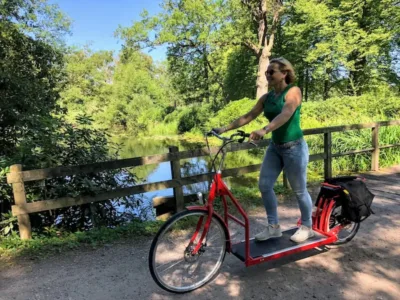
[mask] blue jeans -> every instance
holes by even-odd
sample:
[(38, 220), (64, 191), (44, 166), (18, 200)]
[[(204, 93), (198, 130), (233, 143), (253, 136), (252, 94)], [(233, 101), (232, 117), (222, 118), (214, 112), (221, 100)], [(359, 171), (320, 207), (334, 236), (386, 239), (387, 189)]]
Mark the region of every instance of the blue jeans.
[(266, 152), (261, 168), (259, 182), (259, 186), (262, 196), (263, 201), (267, 214), (269, 224), (279, 224), (277, 209), (277, 199), (273, 189), (275, 183), (283, 168), (284, 169), (291, 187), (297, 198), (301, 214), (301, 219), (302, 225), (312, 227), (311, 213), (312, 215), (312, 201), (306, 187), (307, 177), (307, 166), (309, 159), (309, 154), (307, 142), (302, 138), (295, 141), (279, 145), (271, 142)]

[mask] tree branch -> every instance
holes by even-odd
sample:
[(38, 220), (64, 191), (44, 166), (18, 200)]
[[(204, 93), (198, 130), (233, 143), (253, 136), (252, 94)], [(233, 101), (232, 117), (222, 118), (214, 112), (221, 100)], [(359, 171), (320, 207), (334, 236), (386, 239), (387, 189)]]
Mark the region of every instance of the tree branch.
[(267, 40), (267, 35), (265, 38), (265, 47), (266, 45), (268, 49), (267, 49), (269, 53), (271, 51), (274, 43), (275, 34), (279, 23), (279, 19), (282, 7), (283, 0), (277, 0), (275, 1), (274, 10), (274, 14), (272, 24), (270, 37), (268, 41)]
[(240, 45), (244, 46), (253, 51), (253, 52), (258, 58), (261, 54), (261, 50), (259, 46), (258, 48), (256, 45), (249, 41), (243, 41), (245, 42), (241, 42)]
[(215, 44), (222, 47), (227, 46), (243, 46), (249, 49), (250, 50), (258, 57), (261, 55), (261, 49), (256, 45), (251, 42), (252, 41), (246, 40), (248, 41), (234, 42), (216, 42)]
[(261, 2), (260, 0), (260, 8), (261, 14), (259, 22), (259, 30), (258, 34), (259, 44), (259, 48), (261, 48), (267, 44), (267, 40), (266, 39), (268, 27), (267, 15), (267, 11), (266, 0), (262, 0)]

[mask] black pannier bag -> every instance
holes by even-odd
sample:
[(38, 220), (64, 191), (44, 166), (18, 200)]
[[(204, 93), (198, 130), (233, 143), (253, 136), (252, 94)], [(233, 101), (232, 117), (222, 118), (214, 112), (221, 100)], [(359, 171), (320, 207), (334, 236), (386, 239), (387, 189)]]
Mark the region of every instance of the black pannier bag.
[[(375, 196), (368, 189), (365, 183), (361, 178), (354, 176), (345, 176), (341, 177), (338, 177), (327, 179), (324, 182), (341, 188), (336, 191), (336, 193), (340, 193), (340, 197), (336, 199), (337, 204), (342, 206), (341, 212), (341, 216), (351, 221), (356, 222), (360, 222), (364, 220), (374, 213), (371, 208), (372, 202)], [(320, 194), (325, 192), (322, 188)], [(318, 200), (319, 200), (321, 195), (319, 195)]]

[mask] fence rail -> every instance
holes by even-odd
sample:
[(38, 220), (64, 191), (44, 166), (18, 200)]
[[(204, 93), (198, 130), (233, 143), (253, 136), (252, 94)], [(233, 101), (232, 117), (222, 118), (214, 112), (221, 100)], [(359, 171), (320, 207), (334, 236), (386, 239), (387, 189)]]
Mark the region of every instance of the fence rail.
[[(181, 177), (179, 160), (209, 155), (208, 148), (203, 148), (179, 152), (177, 147), (169, 147), (169, 153), (140, 157), (118, 160), (108, 161), (76, 166), (65, 166), (43, 169), (23, 171), (21, 165), (12, 165), (7, 176), (7, 182), (13, 186), (14, 199), (15, 203), (12, 207), (12, 214), (18, 218), (21, 239), (31, 239), (31, 229), (29, 214), (44, 211), (96, 202), (146, 192), (170, 188), (174, 189), (174, 197), (159, 197), (154, 199), (154, 205), (160, 213), (172, 208), (179, 210), (183, 209), (185, 203), (194, 197), (183, 195), (182, 186), (209, 180), (213, 173), (208, 173), (186, 177)], [(148, 183), (130, 187), (117, 189), (91, 196), (66, 197), (55, 199), (43, 200), (27, 203), (24, 182), (43, 180), (58, 177), (100, 172), (107, 170), (133, 167), (150, 164), (157, 164), (163, 162), (171, 162), (172, 179), (153, 183)], [(324, 178), (332, 177), (332, 158), (354, 154), (372, 152), (371, 171), (379, 170), (379, 157), (380, 149), (383, 149), (400, 146), (400, 144), (379, 145), (379, 128), (389, 126), (400, 125), (400, 120), (378, 122), (309, 129), (303, 131), (304, 135), (324, 134), (324, 152), (310, 155), (310, 161), (324, 160)], [(371, 128), (371, 148), (355, 150), (343, 153), (332, 153), (332, 133), (353, 130), (366, 129)], [(259, 171), (261, 164), (252, 165), (224, 170), (222, 174), (226, 177), (239, 175)], [(249, 143), (242, 144), (232, 144), (226, 147), (227, 152), (246, 150), (253, 148)], [(264, 147), (269, 144), (269, 140), (258, 141), (259, 146)], [(210, 153), (216, 153), (218, 147), (212, 147)], [(287, 184), (284, 175), (284, 184)]]

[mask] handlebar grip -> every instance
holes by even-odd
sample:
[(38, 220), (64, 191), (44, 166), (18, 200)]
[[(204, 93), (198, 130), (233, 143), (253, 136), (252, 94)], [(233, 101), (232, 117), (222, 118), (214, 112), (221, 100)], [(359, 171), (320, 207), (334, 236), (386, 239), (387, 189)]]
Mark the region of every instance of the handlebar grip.
[(207, 136), (214, 136), (220, 139), (225, 141), (228, 140), (230, 140), (222, 136), (216, 132), (212, 130), (206, 133)]
[(210, 130), (212, 131), (207, 132), (206, 135), (209, 136), (213, 136), (214, 134), (213, 135), (214, 131)]
[(250, 137), (250, 134), (249, 133), (245, 133), (245, 132), (241, 130), (237, 130), (237, 132), (241, 137), (246, 138)]
[(212, 130), (211, 130), (205, 134), (208, 136), (213, 136), (220, 137), (220, 136), (216, 131)]

